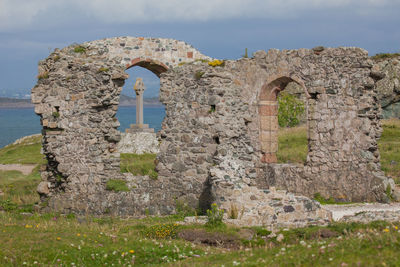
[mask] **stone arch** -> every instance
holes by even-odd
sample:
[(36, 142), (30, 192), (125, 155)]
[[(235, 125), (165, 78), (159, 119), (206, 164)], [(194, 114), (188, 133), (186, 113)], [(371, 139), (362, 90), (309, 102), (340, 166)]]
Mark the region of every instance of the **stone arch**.
[(280, 91), (284, 90), (287, 85), (291, 82), (295, 82), (303, 88), (307, 98), (311, 97), (306, 88), (303, 81), (299, 78), (295, 76), (285, 75), (274, 75), (267, 80), (262, 87), (258, 99), (258, 109), (260, 120), (260, 132), (261, 154), (261, 161), (264, 163), (276, 163), (277, 159), (276, 154), (278, 150), (278, 106), (277, 97)]
[(126, 65), (126, 69), (129, 69), (135, 66), (139, 66), (149, 70), (154, 73), (157, 77), (160, 77), (161, 73), (162, 73), (168, 70), (168, 68), (166, 65), (159, 61), (152, 59), (148, 58), (144, 58), (138, 57), (139, 58), (132, 59), (131, 62)]

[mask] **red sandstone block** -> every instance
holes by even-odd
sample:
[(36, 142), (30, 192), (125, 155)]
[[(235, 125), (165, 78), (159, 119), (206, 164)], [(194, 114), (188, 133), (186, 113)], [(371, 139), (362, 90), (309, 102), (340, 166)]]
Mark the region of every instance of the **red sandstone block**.
[(278, 112), (278, 106), (276, 105), (260, 105), (259, 108), (259, 114), (262, 116), (277, 116)]
[(277, 163), (277, 158), (275, 153), (267, 153), (262, 155), (261, 162), (266, 163)]

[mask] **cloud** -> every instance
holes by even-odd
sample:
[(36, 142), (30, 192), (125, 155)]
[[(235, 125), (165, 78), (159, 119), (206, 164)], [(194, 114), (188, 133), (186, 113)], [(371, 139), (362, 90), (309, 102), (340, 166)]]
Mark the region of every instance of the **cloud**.
[(0, 0), (0, 31), (6, 31), (18, 29), (28, 29), (34, 27), (48, 27), (70, 22), (93, 20), (106, 24), (121, 23), (178, 22), (176, 21), (189, 22), (245, 18), (262, 18), (279, 19), (291, 17), (301, 17), (312, 12), (320, 12), (326, 10), (352, 10), (355, 14), (366, 16), (377, 13), (383, 14), (382, 9), (391, 10), (397, 6), (397, 11), (400, 6), (399, 0), (288, 0), (284, 1), (280, 0), (209, 0), (205, 1), (193, 0), (87, 0)]

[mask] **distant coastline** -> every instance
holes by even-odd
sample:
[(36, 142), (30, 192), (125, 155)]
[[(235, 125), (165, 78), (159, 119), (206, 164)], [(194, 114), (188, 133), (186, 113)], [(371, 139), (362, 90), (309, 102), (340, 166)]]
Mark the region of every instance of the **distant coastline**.
[[(31, 99), (18, 99), (14, 98), (0, 97), (0, 108), (32, 108), (35, 106), (31, 103)], [(120, 106), (136, 106), (136, 99), (125, 95), (121, 95), (120, 98)], [(162, 106), (162, 105), (159, 101), (158, 97), (154, 97), (150, 98), (144, 98), (144, 105), (149, 106)]]

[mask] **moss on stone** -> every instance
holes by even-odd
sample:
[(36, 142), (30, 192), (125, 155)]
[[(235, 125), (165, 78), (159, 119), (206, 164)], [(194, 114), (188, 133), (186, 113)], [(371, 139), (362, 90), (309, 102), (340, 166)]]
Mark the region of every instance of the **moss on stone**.
[(107, 181), (106, 186), (106, 190), (117, 192), (125, 192), (130, 191), (129, 187), (126, 185), (126, 181), (117, 179), (111, 179)]

